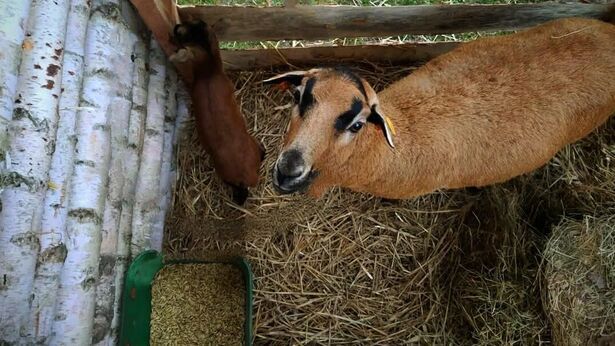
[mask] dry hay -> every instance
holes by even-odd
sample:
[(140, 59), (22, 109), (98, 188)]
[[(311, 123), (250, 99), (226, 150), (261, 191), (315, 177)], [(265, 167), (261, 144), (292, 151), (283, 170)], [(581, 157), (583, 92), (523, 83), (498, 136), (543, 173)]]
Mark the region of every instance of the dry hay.
[[(266, 145), (268, 155), (262, 170), (262, 181), (243, 208), (232, 205), (229, 192), (215, 175), (206, 155), (199, 149), (195, 132), (188, 134), (181, 143), (178, 166), (179, 175), (173, 209), (167, 221), (165, 252), (170, 257), (217, 258), (240, 254), (249, 258), (255, 273), (255, 344), (409, 344), (491, 344), (499, 342), (533, 344), (551, 339), (546, 319), (540, 307), (537, 274), (546, 233), (552, 223), (557, 223), (563, 214), (574, 216), (594, 213), (596, 209), (615, 211), (615, 174), (611, 166), (615, 160), (615, 120), (583, 143), (567, 148), (543, 170), (494, 187), (442, 192), (412, 200), (392, 201), (335, 189), (318, 201), (302, 196), (279, 196), (271, 189), (270, 169), (276, 158), (287, 122), (292, 97), (257, 83), (274, 72), (244, 72), (231, 76), (236, 82), (237, 94), (252, 133)], [(377, 90), (410, 72), (410, 68), (356, 65)]]
[(544, 254), (545, 260), (546, 301), (553, 327), (553, 338), (559, 345), (615, 345), (615, 215), (603, 217), (587, 217), (581, 220), (565, 220), (554, 228), (552, 237), (547, 244)]
[[(470, 220), (463, 220), (467, 228), (459, 242), (461, 250), (455, 255), (450, 267), (457, 274), (450, 279), (454, 285), (452, 300), (460, 317), (464, 319), (467, 327), (457, 329), (457, 343), (480, 345), (511, 344), (532, 345), (548, 340), (548, 332), (544, 317), (540, 308), (540, 300), (537, 292), (538, 252), (544, 238), (524, 222), (523, 196), (520, 187), (510, 186), (501, 186), (485, 189), (479, 203), (475, 206)], [(467, 331), (468, 335), (463, 335), (463, 330)]]

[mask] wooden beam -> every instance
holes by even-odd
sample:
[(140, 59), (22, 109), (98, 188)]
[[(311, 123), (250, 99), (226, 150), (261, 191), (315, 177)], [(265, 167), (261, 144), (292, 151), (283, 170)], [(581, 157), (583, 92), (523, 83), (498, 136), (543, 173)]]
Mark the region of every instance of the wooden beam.
[(433, 5), (386, 7), (321, 6), (257, 7), (194, 6), (179, 7), (181, 19), (201, 18), (213, 26), (220, 40), (227, 41), (302, 39), (309, 40), (339, 37), (361, 37), (390, 36), (408, 34), (436, 34), (481, 31), (512, 30), (533, 26), (552, 19), (575, 16), (596, 18), (603, 16), (610, 5), (573, 3), (569, 4), (554, 3), (495, 5)]
[(294, 65), (313, 66), (324, 64), (367, 61), (374, 62), (398, 64), (424, 62), (455, 48), (460, 43), (452, 42), (443, 42), (441, 43), (423, 43), (392, 45), (373, 45), (326, 47), (292, 48), (278, 49), (223, 50), (221, 54), (227, 70), (246, 70), (286, 65), (292, 68)]

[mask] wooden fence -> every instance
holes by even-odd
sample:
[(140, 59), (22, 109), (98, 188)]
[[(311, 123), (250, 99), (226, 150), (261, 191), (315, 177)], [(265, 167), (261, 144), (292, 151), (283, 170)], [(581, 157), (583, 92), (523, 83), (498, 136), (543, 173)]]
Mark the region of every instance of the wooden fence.
[[(403, 35), (426, 35), (463, 33), (481, 31), (486, 32), (516, 30), (531, 27), (549, 20), (568, 17), (580, 17), (599, 18), (605, 14), (610, 4), (556, 3), (494, 5), (433, 5), (376, 7), (332, 6), (307, 6), (297, 5), (293, 2), (287, 2), (286, 6), (276, 7), (182, 6), (178, 12), (182, 20), (200, 18), (213, 26), (221, 41), (311, 40), (338, 38), (381, 37)], [(252, 49), (222, 52), (227, 69), (244, 69), (268, 67), (273, 65), (300, 64), (314, 65), (328, 61), (368, 60), (374, 62), (406, 63), (428, 60), (455, 47), (453, 43), (435, 43), (397, 45), (375, 45), (323, 47), (273, 49)]]

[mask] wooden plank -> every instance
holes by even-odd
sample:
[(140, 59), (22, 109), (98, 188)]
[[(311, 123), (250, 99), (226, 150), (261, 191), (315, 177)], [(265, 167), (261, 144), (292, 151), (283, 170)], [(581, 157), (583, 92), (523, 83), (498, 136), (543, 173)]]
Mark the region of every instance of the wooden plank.
[(222, 56), (226, 70), (246, 70), (270, 67), (274, 66), (287, 65), (291, 68), (295, 65), (312, 66), (323, 64), (354, 62), (363, 61), (398, 64), (424, 62), (451, 50), (459, 44), (455, 42), (443, 42), (441, 43), (423, 43), (392, 45), (374, 45), (300, 48), (272, 49), (232, 50), (222, 50)]
[[(168, 57), (178, 49), (170, 40), (170, 35), (174, 27), (179, 21), (179, 17), (177, 7), (174, 0), (131, 0), (145, 24), (152, 33), (160, 46)], [(190, 63), (174, 64), (183, 81), (190, 85), (192, 81), (191, 68)]]
[(552, 19), (577, 16), (597, 18), (605, 14), (609, 5), (573, 3), (569, 4), (554, 3), (495, 5), (434, 5), (383, 7), (324, 6), (256, 7), (194, 6), (179, 7), (181, 19), (201, 18), (213, 26), (220, 40), (228, 41), (301, 39), (309, 40), (339, 37), (363, 37), (386, 36), (409, 34), (436, 34), (481, 31), (512, 30), (533, 26)]

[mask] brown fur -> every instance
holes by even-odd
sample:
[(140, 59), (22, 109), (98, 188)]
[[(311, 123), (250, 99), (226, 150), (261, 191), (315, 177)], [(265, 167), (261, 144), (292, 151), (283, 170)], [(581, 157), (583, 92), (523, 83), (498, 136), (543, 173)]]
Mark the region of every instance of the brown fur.
[(371, 94), (372, 101), (378, 99), (384, 114), (392, 120), (397, 133), (394, 138), (395, 148), (388, 147), (380, 128), (370, 122), (347, 143), (332, 127), (337, 116), (347, 109), (353, 97), (361, 97), (359, 90), (348, 80), (325, 69), (312, 70), (305, 75), (317, 78), (313, 93), (317, 103), (303, 119), (294, 114), (284, 148), (301, 148), (308, 163), (320, 173), (310, 186), (309, 193), (318, 197), (330, 186), (340, 186), (389, 198), (407, 198), (446, 188), (476, 187), (502, 182), (536, 169), (548, 162), (563, 146), (581, 139), (606, 121), (615, 110), (615, 26), (597, 20), (573, 18), (552, 21), (531, 29), (511, 35), (483, 38), (466, 44), (429, 62), (409, 76), (393, 84), (376, 96)]
[[(190, 37), (194, 40), (204, 40), (209, 43), (209, 47), (203, 47), (194, 42), (186, 43), (184, 49), (179, 51), (172, 59), (188, 59), (192, 61), (194, 81), (190, 91), (195, 119), (200, 140), (206, 152), (210, 154), (217, 173), (224, 181), (238, 189), (253, 187), (258, 183), (260, 166), (264, 151), (258, 142), (248, 134), (244, 120), (234, 95), (234, 86), (224, 72), (217, 39), (214, 33), (204, 23), (202, 36)], [(245, 201), (245, 197), (238, 197), (235, 201), (241, 204)], [(182, 40), (176, 37), (177, 42)]]

